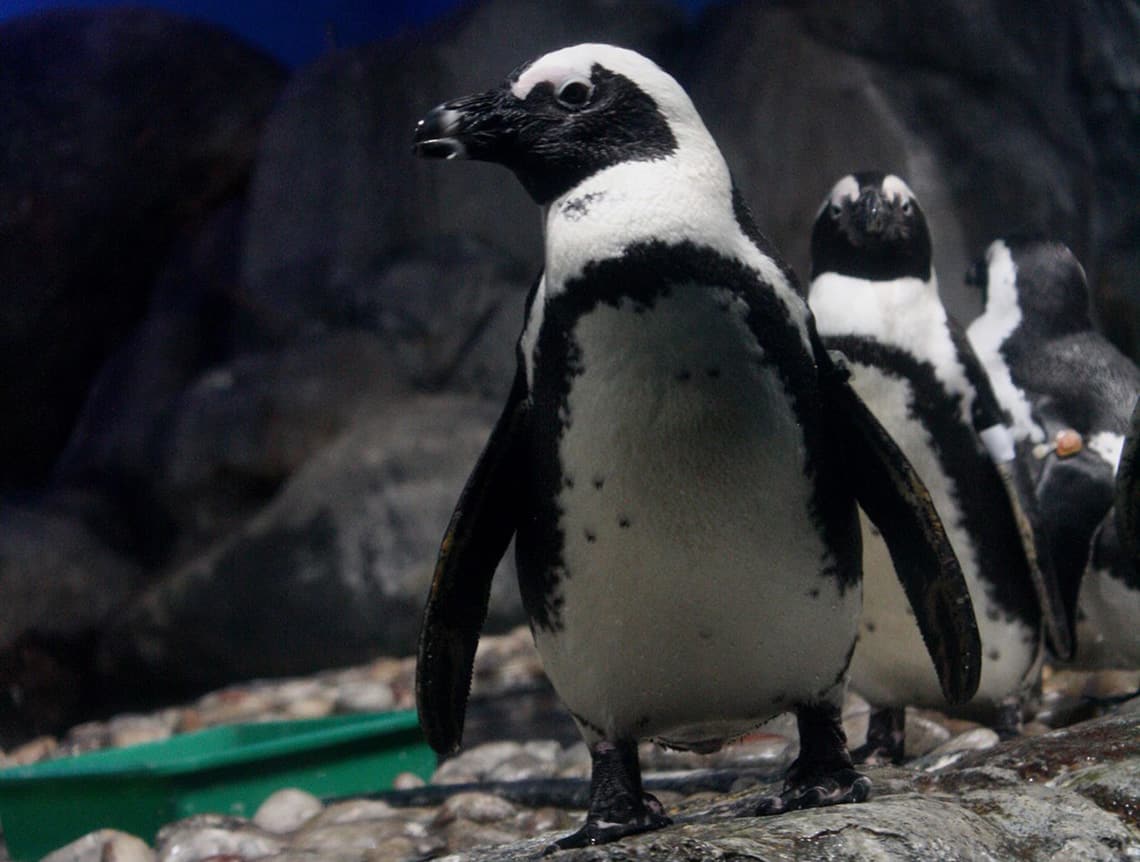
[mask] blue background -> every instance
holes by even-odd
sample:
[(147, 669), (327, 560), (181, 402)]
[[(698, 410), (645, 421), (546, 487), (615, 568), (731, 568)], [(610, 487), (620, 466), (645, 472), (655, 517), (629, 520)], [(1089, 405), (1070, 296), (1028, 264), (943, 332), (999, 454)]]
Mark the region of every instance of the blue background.
[[(463, 4), (455, 0), (154, 0), (134, 5), (163, 9), (213, 22), (242, 36), (291, 66), (307, 64), (334, 46), (340, 48), (361, 44), (415, 29)], [(120, 0), (0, 0), (0, 20), (45, 9), (123, 5)], [(714, 0), (676, 0), (692, 14), (711, 4)]]

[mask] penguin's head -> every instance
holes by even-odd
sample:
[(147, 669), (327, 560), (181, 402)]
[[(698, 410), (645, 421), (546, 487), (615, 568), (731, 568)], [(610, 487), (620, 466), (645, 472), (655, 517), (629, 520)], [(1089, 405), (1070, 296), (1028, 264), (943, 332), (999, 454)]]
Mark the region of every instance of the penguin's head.
[(847, 175), (835, 184), (818, 212), (813, 228), (811, 245), (812, 279), (829, 272), (874, 281), (886, 281), (908, 276), (928, 281), (932, 273), (932, 245), (925, 217), (911, 189), (897, 175), (878, 172), (860, 172)]
[(455, 99), (433, 109), (415, 128), (413, 152), (423, 157), (448, 159), (467, 158), (500, 163), (513, 170), (537, 204), (547, 204), (592, 175), (617, 163), (666, 159), (679, 148), (678, 135), (693, 132), (709, 137), (687, 94), (674, 79), (648, 59), (632, 51), (602, 44), (583, 44), (551, 52), (515, 70), (503, 84), (488, 91)]
[(984, 306), (984, 317), (1008, 319), (1010, 332), (1018, 324), (1025, 333), (1050, 337), (1091, 329), (1090, 298), (1085, 272), (1076, 257), (1063, 242), (1036, 237), (1012, 236), (991, 241), (984, 255), (966, 274), (966, 283), (981, 290)]

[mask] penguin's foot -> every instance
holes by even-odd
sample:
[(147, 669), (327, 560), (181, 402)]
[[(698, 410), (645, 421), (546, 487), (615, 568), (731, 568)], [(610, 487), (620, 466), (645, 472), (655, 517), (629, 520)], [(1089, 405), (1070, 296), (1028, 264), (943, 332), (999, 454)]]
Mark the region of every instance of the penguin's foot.
[(871, 764), (886, 763), (901, 764), (905, 758), (905, 707), (885, 707), (872, 710), (869, 717), (867, 736), (864, 744), (851, 751), (851, 759), (856, 764)]
[(662, 828), (671, 824), (673, 820), (664, 814), (664, 809), (660, 802), (651, 794), (645, 793), (642, 797), (642, 810), (631, 819), (624, 822), (614, 822), (588, 815), (585, 825), (577, 831), (556, 841), (544, 850), (543, 855), (549, 855), (563, 849), (572, 849), (608, 843), (627, 836)]
[(1021, 705), (1019, 701), (1004, 701), (998, 705), (995, 717), (993, 728), (1000, 740), (1004, 741), (1020, 737), (1022, 734)]
[(780, 795), (761, 799), (754, 811), (755, 815), (763, 816), (810, 808), (865, 801), (870, 795), (871, 783), (869, 778), (848, 767), (828, 772), (815, 772), (795, 777), (790, 775)]
[(592, 768), (589, 809), (585, 825), (576, 832), (561, 839), (546, 848), (543, 856), (561, 850), (607, 843), (626, 836), (665, 827), (672, 822), (657, 798), (642, 789), (636, 742), (629, 740), (614, 742), (602, 740), (591, 747)]
[(871, 785), (870, 780), (855, 770), (846, 748), (846, 739), (841, 721), (839, 704), (824, 702), (798, 705), (796, 711), (800, 742), (800, 754), (789, 769), (783, 790), (779, 796), (765, 798), (756, 806), (755, 815), (767, 815), (808, 808), (863, 801), (869, 797)]

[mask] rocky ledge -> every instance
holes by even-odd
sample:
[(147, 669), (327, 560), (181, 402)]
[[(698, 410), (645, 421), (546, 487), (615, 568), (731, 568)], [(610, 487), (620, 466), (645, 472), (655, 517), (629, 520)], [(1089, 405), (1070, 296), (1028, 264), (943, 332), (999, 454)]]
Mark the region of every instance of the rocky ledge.
[[(1140, 860), (1140, 698), (1113, 706), (1111, 713), (1064, 725), (1090, 711), (1088, 695), (1136, 687), (1137, 675), (1049, 675), (1038, 716), (1025, 737), (1000, 744), (990, 730), (921, 711), (908, 716), (908, 764), (868, 768), (875, 789), (869, 802), (761, 818), (749, 815), (759, 797), (774, 791), (797, 749), (793, 722), (776, 720), (757, 733), (707, 758), (642, 746), (646, 783), (669, 809), (673, 826), (605, 846), (557, 854), (567, 862), (587, 860), (867, 860)], [(395, 788), (369, 797), (326, 801), (290, 787), (270, 796), (251, 819), (206, 814), (168, 824), (151, 844), (112, 829), (95, 832), (47, 856), (44, 862), (235, 862), (255, 859), (276, 862), (376, 862), (441, 859), (451, 862), (534, 859), (555, 837), (577, 827), (586, 804), (589, 759), (584, 746), (565, 733), (568, 725), (538, 709), (514, 727), (498, 721), (502, 704), (546, 697), (526, 631), (485, 640), (480, 650), (474, 696), (474, 738), (491, 739), (491, 725), (505, 735), (552, 734), (558, 738), (520, 742), (502, 738), (470, 745), (462, 754), (439, 765), (430, 783), (406, 773)], [(305, 679), (255, 683), (214, 693), (193, 705), (78, 727), (58, 742), (49, 739), (0, 759), (9, 763), (168, 735), (179, 730), (232, 721), (396, 708), (409, 704), (412, 660), (387, 660)], [(865, 733), (866, 703), (851, 695), (844, 718), (852, 744)]]

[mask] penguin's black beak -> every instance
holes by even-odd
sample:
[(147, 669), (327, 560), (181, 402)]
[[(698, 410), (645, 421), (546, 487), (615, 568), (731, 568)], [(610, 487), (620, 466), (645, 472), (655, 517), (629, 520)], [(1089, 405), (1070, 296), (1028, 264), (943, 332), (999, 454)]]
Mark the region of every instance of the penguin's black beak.
[(890, 222), (891, 218), (891, 211), (879, 191), (874, 188), (864, 188), (852, 206), (852, 217), (855, 227), (868, 236), (876, 236), (882, 234)]
[(450, 101), (431, 110), (417, 125), (414, 132), (413, 153), (422, 157), (449, 160), (459, 158), (500, 162), (505, 142), (510, 136), (510, 124), (502, 102), (510, 97), (502, 88)]

